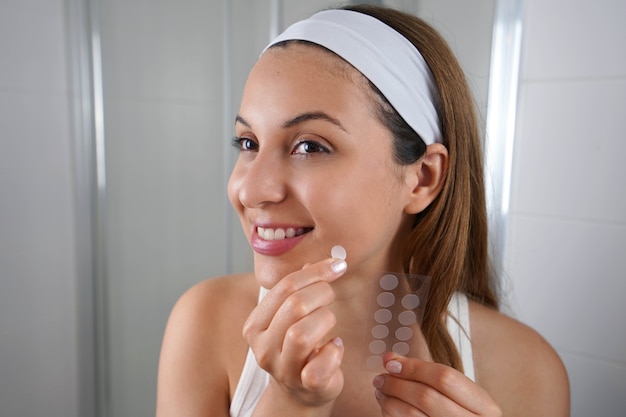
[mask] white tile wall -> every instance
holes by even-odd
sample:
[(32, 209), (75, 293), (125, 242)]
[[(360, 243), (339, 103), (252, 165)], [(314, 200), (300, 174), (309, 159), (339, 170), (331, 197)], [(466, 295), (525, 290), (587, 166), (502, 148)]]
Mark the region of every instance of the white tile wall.
[(78, 372), (76, 297), (76, 261), (74, 224), (73, 175), (71, 161), (70, 93), (67, 78), (65, 1), (0, 1), (0, 410), (0, 414), (10, 416), (29, 416), (78, 417)]
[(225, 269), (224, 186), (222, 175), (220, 137), (211, 137), (210, 108), (155, 100), (138, 101), (111, 98), (108, 105), (107, 126), (109, 172), (108, 183), (108, 240), (111, 368), (113, 405), (119, 407), (114, 415), (142, 415), (153, 409), (156, 390), (156, 373), (163, 329), (173, 303), (189, 287), (202, 279), (223, 274)]
[(626, 405), (626, 333), (623, 321), (626, 316), (626, 304), (622, 300), (626, 291), (626, 259), (623, 254), (626, 243), (626, 169), (622, 159), (625, 153), (626, 59), (621, 42), (626, 33), (622, 20), (626, 13), (626, 2), (607, 0), (596, 2), (553, 0), (527, 0), (525, 4), (523, 51), (510, 219), (507, 243), (506, 267), (512, 292), (511, 307), (517, 316), (540, 331), (560, 352), (568, 369), (572, 391), (572, 416), (623, 416)]
[(572, 392), (574, 393), (572, 400), (572, 417), (585, 416), (618, 417), (624, 416), (624, 388), (626, 384), (626, 368), (623, 364), (598, 360), (596, 358), (578, 354), (572, 354), (566, 351), (559, 352), (570, 374)]
[(3, 53), (0, 63), (0, 86), (4, 89), (34, 90), (38, 92), (46, 92), (65, 93), (67, 88), (65, 22), (63, 0), (15, 1), (5, 1), (0, 1), (0, 49)]
[(109, 343), (110, 409), (111, 416), (153, 415), (156, 399), (156, 379), (161, 340), (168, 315), (176, 299), (188, 288), (200, 280), (224, 274), (226, 267), (226, 235), (228, 231), (224, 223), (227, 199), (223, 165), (224, 147), (230, 147), (230, 137), (223, 133), (222, 97), (224, 92), (222, 81), (223, 16), (220, 2), (181, 1), (177, 2), (129, 1), (112, 0), (101, 3), (107, 173), (107, 266)]
[(625, 288), (623, 280), (626, 263), (623, 250), (626, 246), (626, 227), (551, 217), (515, 215), (512, 220), (510, 242), (511, 258), (509, 264), (515, 290), (516, 308), (519, 318), (530, 323), (556, 346), (568, 351), (616, 362), (625, 362), (626, 333), (623, 329)]
[[(138, 97), (155, 100), (176, 100), (206, 104), (210, 100), (221, 102), (221, 90), (223, 31), (221, 2), (210, 2), (182, 1), (174, 3), (143, 0), (109, 0), (101, 3), (103, 48), (104, 81), (108, 97), (113, 96)], [(219, 114), (217, 120), (221, 122)]]
[(623, 52), (622, 43), (624, 27), (623, 20), (626, 15), (626, 2), (619, 0), (603, 0), (592, 2), (581, 0), (570, 1), (566, 0), (525, 0), (524, 5), (526, 12), (524, 20), (524, 47), (528, 55), (523, 64), (523, 72), (525, 77), (533, 79), (557, 79), (612, 77), (623, 78), (626, 70), (626, 56)]
[(626, 177), (626, 164), (622, 163), (626, 148), (626, 143), (619, 132), (626, 132), (626, 118), (622, 116), (626, 105), (626, 78), (614, 79), (535, 81), (529, 77), (523, 82), (520, 98), (518, 140), (516, 150), (516, 189), (512, 199), (516, 212), (531, 213), (622, 224), (626, 223), (626, 201), (623, 182)]

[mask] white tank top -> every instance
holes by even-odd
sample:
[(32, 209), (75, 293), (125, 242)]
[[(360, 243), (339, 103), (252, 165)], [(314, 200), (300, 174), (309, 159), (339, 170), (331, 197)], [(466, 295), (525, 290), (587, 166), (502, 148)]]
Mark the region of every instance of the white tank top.
[[(251, 349), (248, 349), (246, 358), (240, 379), (235, 391), (230, 408), (230, 417), (250, 417), (269, 382), (269, 374), (260, 368)], [(448, 331), (461, 357), (465, 375), (475, 381), (473, 356), (470, 335), (469, 304), (466, 294), (455, 293), (448, 306), (448, 316), (446, 322)], [(259, 297), (261, 299), (266, 291), (262, 290)]]

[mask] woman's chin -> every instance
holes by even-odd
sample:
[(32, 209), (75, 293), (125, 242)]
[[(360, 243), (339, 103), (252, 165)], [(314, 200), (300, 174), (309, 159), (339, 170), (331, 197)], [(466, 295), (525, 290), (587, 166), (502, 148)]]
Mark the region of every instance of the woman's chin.
[(267, 259), (267, 257), (262, 257), (264, 259), (258, 259), (262, 256), (255, 257), (254, 269), (256, 280), (264, 288), (269, 289), (273, 288), (276, 284), (286, 276), (302, 268), (302, 265), (299, 266), (278, 261), (278, 260)]

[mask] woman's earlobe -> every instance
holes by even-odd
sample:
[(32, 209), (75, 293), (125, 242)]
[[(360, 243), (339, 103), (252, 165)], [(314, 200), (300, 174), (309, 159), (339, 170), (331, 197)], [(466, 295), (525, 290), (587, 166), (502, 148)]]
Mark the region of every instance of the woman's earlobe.
[(409, 214), (416, 214), (426, 209), (435, 199), (441, 191), (447, 174), (448, 162), (448, 149), (442, 144), (436, 143), (428, 146), (425, 155), (411, 167), (407, 167), (408, 174), (412, 176), (414, 186), (411, 193), (410, 200), (404, 210)]

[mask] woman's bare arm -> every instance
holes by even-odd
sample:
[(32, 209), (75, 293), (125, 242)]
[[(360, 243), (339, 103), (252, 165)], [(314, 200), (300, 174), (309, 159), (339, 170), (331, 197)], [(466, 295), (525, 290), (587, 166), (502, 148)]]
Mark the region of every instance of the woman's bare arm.
[[(234, 281), (241, 278), (229, 277), (205, 281), (191, 288), (178, 301), (172, 311), (164, 335), (158, 371), (157, 417), (184, 416), (188, 417), (203, 416), (228, 417), (231, 392), (239, 376), (245, 357), (247, 347), (241, 335), (242, 324), (249, 312), (246, 304), (251, 297), (245, 295), (246, 291)], [(252, 297), (250, 309), (254, 306), (256, 300)], [(240, 294), (233, 294), (237, 289)]]

